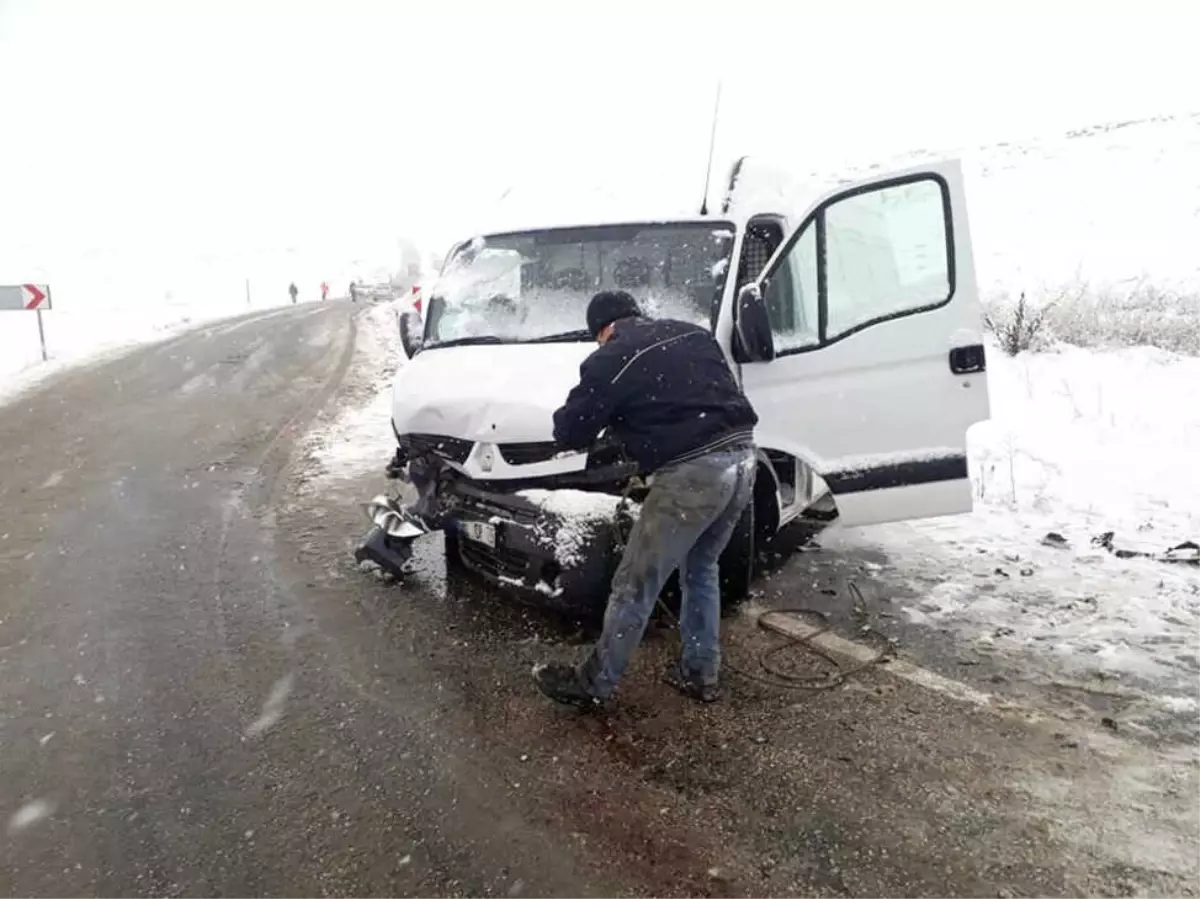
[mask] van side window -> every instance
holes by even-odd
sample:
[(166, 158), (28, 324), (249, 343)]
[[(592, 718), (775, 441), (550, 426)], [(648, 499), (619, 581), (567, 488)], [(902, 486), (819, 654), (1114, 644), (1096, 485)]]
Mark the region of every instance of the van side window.
[(941, 183), (930, 178), (893, 185), (846, 197), (830, 205), (825, 212), (826, 273), (827, 283), (827, 341), (879, 320), (940, 305), (950, 300), (952, 289), (952, 258), (947, 238), (947, 203)]
[(819, 207), (802, 226), (764, 284), (764, 296), (777, 352), (782, 353), (823, 346), (881, 321), (932, 310), (949, 302), (954, 290), (954, 252), (951, 240), (949, 200), (946, 185), (939, 177), (925, 176), (884, 183), (838, 197)]
[[(816, 339), (816, 326), (815, 257), (809, 261), (792, 258), (785, 261), (768, 283), (765, 297), (770, 321), (777, 345), (782, 348), (807, 345)], [(746, 231), (739, 269), (739, 289), (757, 278), (784, 239), (783, 230), (776, 221), (750, 221)]]
[(773, 223), (759, 222), (751, 222), (747, 227), (742, 249), (739, 271), (739, 279), (738, 288), (757, 279), (772, 255), (782, 241), (783, 236), (779, 227)]
[(809, 224), (770, 278), (764, 298), (767, 303), (767, 313), (770, 319), (770, 330), (775, 339), (775, 349), (781, 352), (802, 347), (814, 347), (821, 341), (817, 329), (817, 251), (816, 228)]

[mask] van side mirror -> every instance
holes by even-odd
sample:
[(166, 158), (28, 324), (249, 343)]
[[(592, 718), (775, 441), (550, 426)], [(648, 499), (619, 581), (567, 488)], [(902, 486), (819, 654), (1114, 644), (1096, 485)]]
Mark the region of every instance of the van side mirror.
[(738, 292), (734, 305), (732, 348), (734, 359), (740, 364), (774, 360), (776, 355), (769, 317), (760, 287), (757, 283), (751, 283), (742, 287)]
[(421, 349), (423, 342), (423, 326), (419, 313), (409, 311), (400, 315), (398, 321), (401, 343), (406, 356), (410, 359)]

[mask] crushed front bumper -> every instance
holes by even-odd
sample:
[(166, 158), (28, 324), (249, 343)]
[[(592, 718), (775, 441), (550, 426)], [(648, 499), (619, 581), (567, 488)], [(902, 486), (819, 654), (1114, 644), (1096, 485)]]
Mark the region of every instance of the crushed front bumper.
[(370, 531), (364, 541), (355, 552), (355, 562), (371, 561), (386, 571), (398, 577), (402, 576), (408, 572), (412, 553), (411, 540), (400, 539), (391, 537), (377, 524)]
[[(488, 492), (464, 481), (452, 486), (458, 502), (444, 525), (463, 565), (489, 581), (539, 599), (570, 612), (589, 616), (603, 613), (622, 541), (622, 523), (617, 516), (569, 517), (518, 494)], [(612, 496), (614, 513), (618, 501)]]
[[(417, 524), (420, 531), (445, 530), (448, 565), (466, 569), (499, 586), (580, 615), (602, 614), (606, 605), (611, 579), (639, 505), (623, 502), (615, 493), (630, 493), (637, 469), (613, 447), (600, 445), (590, 452), (586, 470), (556, 475), (490, 482), (471, 479), (460, 467), (472, 450), (469, 442), (430, 435), (397, 435), (398, 451), (389, 465), (388, 477), (401, 481), (418, 498), (409, 502), (378, 497), (366, 507), (376, 526), (355, 554), (359, 561), (372, 561), (399, 577), (408, 572), (414, 537), (403, 537), (394, 526), (398, 519)], [(536, 464), (553, 444), (505, 444), (499, 448), (510, 464)]]

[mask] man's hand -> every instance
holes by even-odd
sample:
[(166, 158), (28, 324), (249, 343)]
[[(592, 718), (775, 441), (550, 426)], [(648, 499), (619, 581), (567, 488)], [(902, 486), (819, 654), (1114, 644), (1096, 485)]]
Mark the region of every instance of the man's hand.
[(588, 449), (600, 434), (608, 425), (614, 410), (615, 398), (611, 376), (608, 371), (612, 366), (602, 348), (589, 356), (580, 366), (580, 381), (570, 392), (564, 404), (554, 414), (554, 441), (566, 449), (582, 451)]

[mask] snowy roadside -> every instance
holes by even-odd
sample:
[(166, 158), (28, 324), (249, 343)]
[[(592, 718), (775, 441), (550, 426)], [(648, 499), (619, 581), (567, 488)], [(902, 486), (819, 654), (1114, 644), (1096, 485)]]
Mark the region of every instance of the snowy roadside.
[(372, 470), (383, 471), (395, 448), (395, 439), (391, 429), (391, 385), (397, 370), (406, 360), (400, 346), (397, 318), (397, 301), (374, 304), (359, 317), (355, 359), (348, 377), (341, 410), (335, 417), (309, 434), (303, 447), (310, 461), (307, 477), (312, 482), (347, 480)]
[[(1141, 558), (1121, 558), (1092, 540), (1111, 531), (1113, 547), (1158, 554), (1186, 541), (1200, 541), (1200, 468), (1194, 461), (1200, 445), (1200, 406), (1193, 395), (1200, 380), (1200, 359), (1141, 348), (1097, 352), (1072, 348), (1008, 358), (995, 351), (989, 358), (992, 419), (972, 430), (969, 441), (977, 511), (967, 516), (829, 532), (820, 542), (831, 551), (870, 547), (889, 558), (887, 575), (908, 583), (919, 597), (904, 609), (912, 623), (947, 629), (983, 647), (1034, 654), (1044, 663), (1071, 675), (1138, 681), (1172, 697), (1163, 701), (1181, 710), (1195, 709), (1200, 659), (1200, 567)], [(1050, 532), (1063, 536), (1065, 546), (1043, 543)]]

